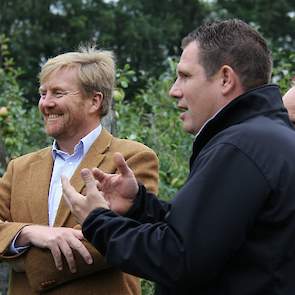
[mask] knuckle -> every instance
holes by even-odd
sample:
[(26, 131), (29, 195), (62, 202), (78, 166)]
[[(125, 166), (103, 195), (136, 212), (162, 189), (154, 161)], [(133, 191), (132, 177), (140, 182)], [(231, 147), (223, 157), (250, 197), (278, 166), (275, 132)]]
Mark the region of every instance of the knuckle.
[(77, 243), (75, 248), (80, 249), (84, 247), (82, 243)]
[(66, 250), (64, 254), (66, 254), (64, 255), (71, 259), (73, 258), (73, 254), (71, 250)]

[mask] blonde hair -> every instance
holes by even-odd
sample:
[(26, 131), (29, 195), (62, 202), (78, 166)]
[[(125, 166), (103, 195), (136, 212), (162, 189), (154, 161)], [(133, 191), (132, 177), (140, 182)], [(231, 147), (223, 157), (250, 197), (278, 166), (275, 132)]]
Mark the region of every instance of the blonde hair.
[(76, 67), (81, 88), (85, 93), (87, 95), (91, 95), (95, 92), (100, 91), (103, 95), (103, 99), (100, 111), (100, 116), (102, 117), (106, 115), (110, 109), (115, 82), (115, 63), (112, 51), (98, 50), (94, 47), (80, 47), (78, 51), (65, 53), (49, 59), (42, 67), (39, 76), (40, 85), (44, 83), (52, 72), (67, 67)]

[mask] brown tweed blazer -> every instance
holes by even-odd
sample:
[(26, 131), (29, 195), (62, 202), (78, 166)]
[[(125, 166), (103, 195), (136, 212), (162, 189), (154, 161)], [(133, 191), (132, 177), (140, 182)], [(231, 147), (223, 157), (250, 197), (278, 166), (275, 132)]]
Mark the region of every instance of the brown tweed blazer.
[[(51, 147), (12, 160), (9, 164), (6, 172), (0, 181), (0, 259), (11, 263), (13, 269), (10, 280), (9, 294), (16, 295), (27, 294), (39, 294), (46, 290), (48, 294), (77, 294), (102, 294), (115, 295), (140, 294), (140, 288), (138, 279), (114, 269), (106, 264), (102, 256), (85, 240), (85, 244), (92, 254), (95, 262), (91, 265), (86, 265), (78, 255), (76, 256), (78, 269), (77, 274), (71, 274), (64, 261), (64, 270), (58, 271), (55, 267), (53, 259), (49, 250), (32, 247), (27, 251), (19, 255), (9, 256), (6, 251), (17, 232), (26, 225), (31, 224), (48, 225), (48, 194), (53, 164), (51, 152)], [(103, 129), (72, 177), (71, 182), (76, 190), (83, 193), (83, 182), (80, 176), (80, 170), (85, 167), (98, 167), (108, 173), (112, 173), (116, 171), (113, 161), (113, 152), (121, 152), (139, 181), (145, 184), (150, 191), (157, 192), (158, 184), (158, 160), (156, 155), (152, 150), (140, 143), (116, 138)], [(80, 228), (65, 203), (61, 199), (54, 226), (63, 227)]]

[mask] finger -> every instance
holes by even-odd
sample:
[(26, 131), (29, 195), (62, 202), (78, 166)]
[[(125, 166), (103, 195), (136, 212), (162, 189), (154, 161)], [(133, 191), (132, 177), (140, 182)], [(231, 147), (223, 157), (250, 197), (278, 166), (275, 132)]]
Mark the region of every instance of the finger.
[(129, 168), (122, 154), (117, 152), (114, 155), (114, 161), (117, 168), (121, 175), (123, 176), (130, 175), (128, 174), (132, 173), (131, 169)]
[(71, 248), (78, 252), (86, 263), (88, 264), (92, 264), (93, 263), (93, 259), (88, 250), (82, 242), (78, 239), (73, 239), (75, 240), (71, 240), (70, 243)]
[(84, 239), (84, 237), (82, 231), (83, 230), (76, 229), (72, 229), (73, 231), (74, 236), (78, 239), (80, 240)]
[(73, 196), (76, 192), (70, 183), (67, 177), (63, 175), (62, 174), (61, 178), (63, 194), (63, 196), (66, 202), (69, 206), (71, 208), (74, 201), (74, 200)]
[(75, 273), (77, 271), (76, 266), (75, 258), (74, 257), (73, 252), (69, 244), (68, 245), (68, 241), (63, 240), (59, 245), (60, 249), (66, 260), (69, 268), (72, 273)]
[(97, 180), (95, 180), (96, 186), (98, 190), (101, 190), (102, 186), (102, 184)]
[(110, 203), (111, 199), (111, 196), (109, 195), (107, 195), (102, 192), (101, 193), (101, 194), (105, 201), (106, 206), (109, 208), (111, 207), (111, 201)]
[(63, 266), (61, 254), (59, 247), (56, 245), (54, 245), (54, 246), (50, 248), (50, 250), (52, 254), (56, 268), (61, 271), (63, 268)]
[(104, 200), (109, 201), (111, 197), (111, 195), (107, 194), (106, 194), (102, 191), (100, 191), (101, 194), (104, 199)]
[(90, 170), (85, 168), (81, 170), (81, 176), (86, 186), (87, 196), (93, 196), (97, 197), (99, 193), (98, 191), (97, 184), (97, 183), (91, 171)]
[(101, 183), (105, 181), (104, 180), (110, 175), (97, 168), (93, 168), (92, 171), (93, 175), (100, 185), (101, 188)]

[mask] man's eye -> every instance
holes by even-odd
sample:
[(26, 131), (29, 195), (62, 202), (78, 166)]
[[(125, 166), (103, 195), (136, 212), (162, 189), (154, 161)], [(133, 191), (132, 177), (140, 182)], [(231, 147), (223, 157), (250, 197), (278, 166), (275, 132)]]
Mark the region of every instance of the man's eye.
[(181, 72), (179, 72), (178, 75), (179, 78), (184, 79), (188, 78), (190, 76), (188, 74)]
[(182, 73), (181, 76), (183, 78), (188, 78), (190, 76), (188, 74), (184, 73)]
[(40, 97), (42, 98), (46, 96), (46, 92), (39, 92)]
[(62, 98), (65, 94), (65, 93), (61, 91), (57, 91), (57, 93), (56, 91), (54, 96), (57, 98)]

